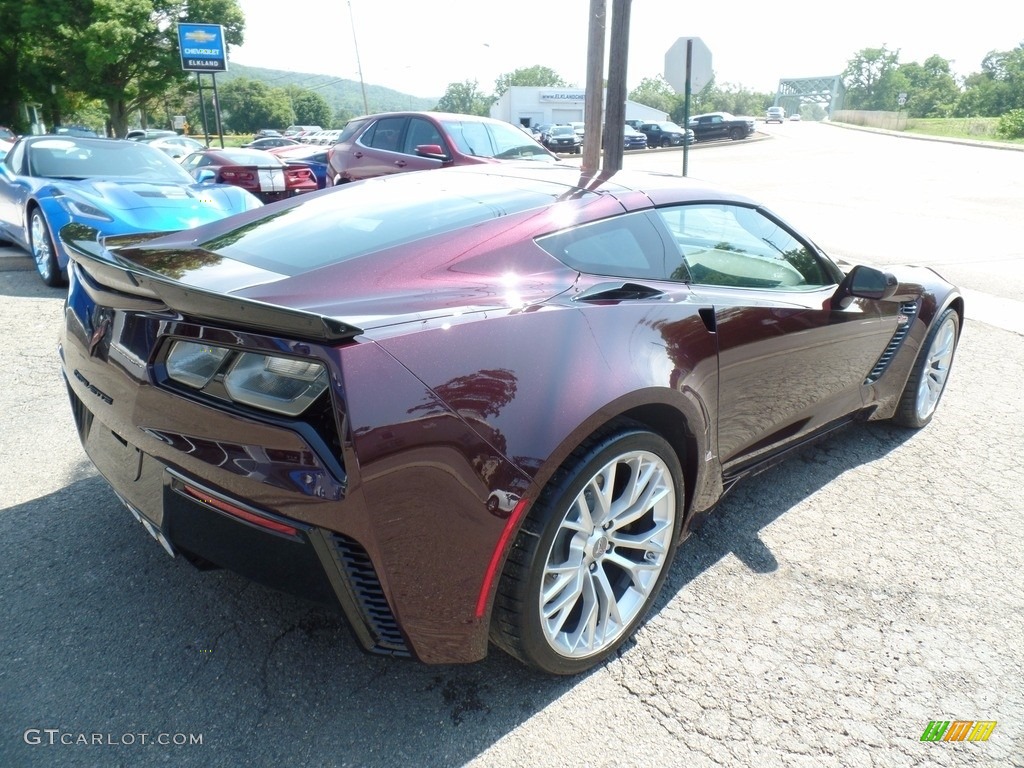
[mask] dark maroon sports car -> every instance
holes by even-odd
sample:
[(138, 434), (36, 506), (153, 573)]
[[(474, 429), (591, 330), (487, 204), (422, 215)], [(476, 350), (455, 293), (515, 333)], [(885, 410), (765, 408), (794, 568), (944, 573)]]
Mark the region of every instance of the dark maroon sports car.
[(678, 544), (734, 483), (790, 450), (855, 419), (889, 420), (915, 429), (930, 422), (946, 383), (963, 320), (963, 301), (957, 289), (924, 267), (838, 269), (813, 243), (756, 203), (679, 177), (619, 173), (592, 177), (569, 167), (504, 165), (396, 175), (316, 192), (178, 234), (99, 239), (87, 226), (69, 224), (60, 234), (73, 256), (61, 354), (75, 419), (86, 452), (125, 504), (166, 549), (203, 566), (224, 566), (266, 584), (341, 608), (365, 648), (435, 663), (471, 662), (485, 656), (490, 641), (526, 663), (551, 673), (579, 673), (610, 655), (639, 625), (667, 575)]

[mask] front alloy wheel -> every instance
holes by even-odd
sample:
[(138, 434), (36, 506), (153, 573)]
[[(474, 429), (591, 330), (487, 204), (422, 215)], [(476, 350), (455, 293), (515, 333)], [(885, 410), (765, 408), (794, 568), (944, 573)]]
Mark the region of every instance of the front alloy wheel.
[(913, 428), (922, 428), (930, 422), (941, 398), (948, 380), (959, 336), (959, 316), (953, 308), (944, 311), (932, 328), (922, 347), (901, 398), (899, 406), (893, 420), (900, 425)]
[(30, 247), (40, 276), (45, 284), (52, 287), (58, 286), (63, 283), (63, 276), (58, 264), (54, 246), (46, 221), (41, 209), (35, 208), (32, 212), (30, 219)]
[(675, 551), (682, 517), (683, 481), (679, 459), (670, 445), (659, 436), (637, 427), (613, 431), (582, 446), (557, 473), (529, 513), (509, 558), (496, 601), (492, 637), (497, 644), (526, 663), (553, 674), (574, 674), (590, 668), (611, 654), (632, 634), (660, 590)]

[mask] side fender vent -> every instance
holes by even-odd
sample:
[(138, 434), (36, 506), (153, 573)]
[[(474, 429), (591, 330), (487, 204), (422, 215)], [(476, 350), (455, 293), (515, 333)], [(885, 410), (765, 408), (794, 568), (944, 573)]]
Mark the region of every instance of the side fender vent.
[(885, 373), (908, 334), (918, 310), (916, 302), (902, 302), (897, 317), (898, 324), (896, 331), (880, 357), (865, 379), (864, 384), (869, 385), (874, 383)]
[(348, 581), (362, 619), (373, 638), (374, 644), (369, 650), (383, 654), (409, 656), (409, 651), (387, 599), (368, 553), (358, 542), (351, 538), (338, 533), (333, 533), (328, 536), (335, 555)]

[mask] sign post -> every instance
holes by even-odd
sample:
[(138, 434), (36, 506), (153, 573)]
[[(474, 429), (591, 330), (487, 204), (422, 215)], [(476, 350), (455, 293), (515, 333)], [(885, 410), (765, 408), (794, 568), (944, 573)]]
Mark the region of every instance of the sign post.
[(677, 93), (684, 93), (684, 150), (682, 175), (686, 176), (688, 171), (689, 142), (685, 139), (689, 134), (690, 106), (692, 90), (700, 91), (710, 82), (713, 76), (711, 52), (699, 37), (681, 37), (666, 51), (664, 77)]
[(221, 147), (224, 148), (223, 133), (221, 129), (220, 107), (216, 95), (216, 72), (227, 72), (227, 57), (222, 24), (178, 23), (178, 32), (179, 52), (183, 71), (196, 73), (202, 111), (205, 137), (209, 147), (209, 132), (202, 92), (201, 72), (210, 72), (213, 82), (215, 116)]

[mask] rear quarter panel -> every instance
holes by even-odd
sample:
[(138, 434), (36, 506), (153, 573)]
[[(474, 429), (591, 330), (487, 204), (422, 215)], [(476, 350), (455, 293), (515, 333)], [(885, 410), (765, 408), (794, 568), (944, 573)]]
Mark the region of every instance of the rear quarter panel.
[[(579, 444), (604, 424), (620, 415), (660, 408), (683, 419), (689, 431), (682, 464), (688, 468), (688, 497), (717, 479), (711, 428), (717, 393), (717, 344), (698, 314), (698, 305), (653, 301), (592, 306), (536, 306), (495, 315), (482, 312), (466, 318), (416, 324), (416, 332), (394, 333), (373, 344), (359, 344), (342, 363), (348, 425), (358, 468), (352, 478), (366, 511), (370, 546), (382, 567), (397, 615), (410, 632), (421, 658), (443, 651), (477, 658), (486, 651), (486, 617), (473, 614), (490, 559), (500, 538), (510, 510), (488, 508), (487, 499), (492, 492), (535, 500), (543, 485)], [(395, 363), (389, 365), (368, 347), (382, 349)], [(669, 429), (669, 423), (652, 425), (653, 430)]]

